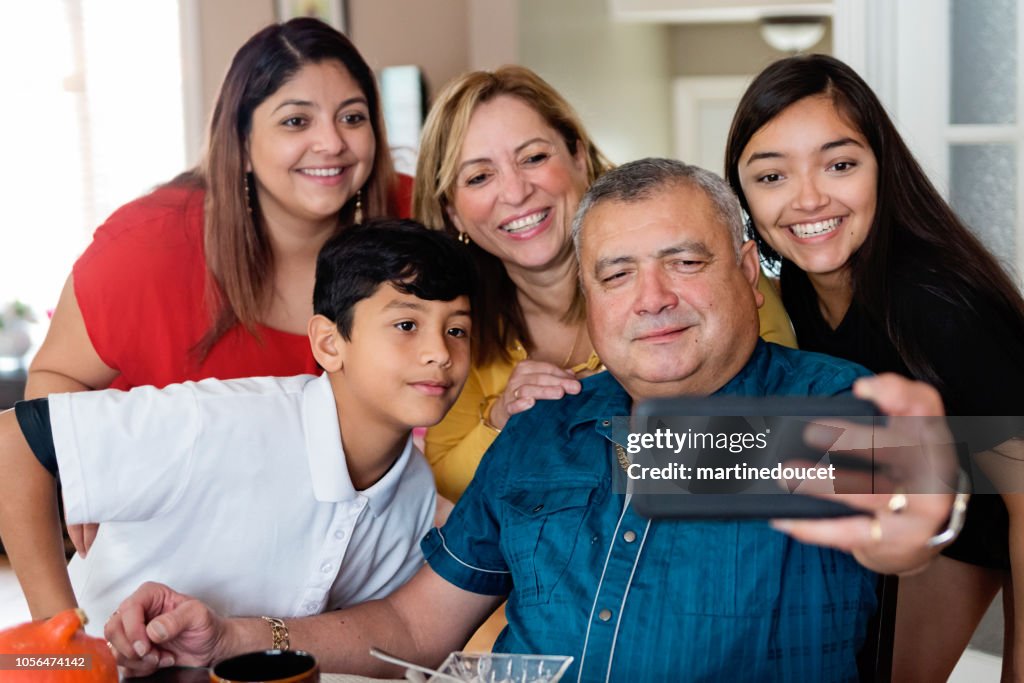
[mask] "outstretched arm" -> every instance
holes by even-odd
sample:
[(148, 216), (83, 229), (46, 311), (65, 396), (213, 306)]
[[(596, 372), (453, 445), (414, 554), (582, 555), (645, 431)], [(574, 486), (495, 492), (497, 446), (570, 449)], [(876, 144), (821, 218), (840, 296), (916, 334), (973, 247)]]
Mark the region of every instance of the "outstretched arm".
[(40, 464), (22, 433), (14, 410), (0, 414), (0, 495), (0, 536), (25, 595), (33, 619), (48, 617), (60, 611), (77, 605), (67, 572), (56, 497), (56, 482), (54, 476)]
[[(945, 526), (952, 514), (954, 492), (940, 483), (955, 481), (956, 461), (940, 395), (930, 386), (891, 373), (858, 380), (853, 393), (859, 398), (872, 401), (886, 414), (893, 417), (916, 418), (911, 420), (890, 420), (889, 437), (895, 441), (917, 444), (921, 448), (922, 460), (930, 466), (917, 468), (928, 481), (921, 480), (916, 473), (904, 486), (906, 494), (897, 489), (892, 493), (825, 493), (829, 498), (863, 510), (868, 514), (825, 520), (776, 520), (772, 525), (802, 542), (832, 547), (852, 553), (862, 565), (877, 572), (889, 574), (908, 574), (921, 570), (938, 554), (940, 547), (930, 542)], [(932, 483), (937, 474), (939, 484)]]
[[(285, 620), (292, 648), (313, 652), (324, 672), (343, 672), (374, 676), (401, 676), (394, 668), (367, 655), (373, 645), (414, 662), (437, 666), (449, 652), (461, 648), (474, 631), (497, 606), (503, 598), (476, 594), (454, 586), (425, 565), (409, 582), (387, 598), (371, 601), (351, 608), (315, 616)], [(147, 675), (161, 665), (202, 665), (238, 654), (272, 646), (270, 626), (260, 618), (222, 618), (201, 602), (158, 583), (146, 583), (122, 603), (105, 627), (105, 635), (118, 653), (118, 663), (131, 675)]]

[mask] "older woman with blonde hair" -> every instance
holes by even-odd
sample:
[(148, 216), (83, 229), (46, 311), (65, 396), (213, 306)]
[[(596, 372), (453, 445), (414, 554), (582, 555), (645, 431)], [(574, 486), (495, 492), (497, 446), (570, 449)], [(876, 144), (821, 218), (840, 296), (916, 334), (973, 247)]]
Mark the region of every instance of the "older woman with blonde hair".
[[(427, 432), (426, 452), (442, 495), (456, 501), (471, 480), (481, 457), (511, 416), (529, 409), (539, 400), (555, 400), (580, 391), (579, 380), (604, 368), (594, 352), (585, 324), (585, 302), (578, 287), (577, 266), (571, 243), (570, 225), (580, 199), (591, 183), (612, 166), (593, 142), (570, 104), (537, 74), (524, 67), (506, 66), (492, 72), (474, 70), (454, 79), (440, 92), (424, 126), (414, 188), (413, 214), (426, 225), (457, 235), (472, 251), (482, 276), (474, 324), (474, 365), (462, 395), (442, 423)], [(778, 297), (766, 281), (761, 333), (769, 340), (795, 345), (792, 332)]]

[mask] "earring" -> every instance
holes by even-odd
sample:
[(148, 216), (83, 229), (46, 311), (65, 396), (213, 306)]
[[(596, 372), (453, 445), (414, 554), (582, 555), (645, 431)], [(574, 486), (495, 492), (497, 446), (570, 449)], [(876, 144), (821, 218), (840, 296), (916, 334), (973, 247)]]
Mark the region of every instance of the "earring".
[(354, 224), (360, 224), (363, 222), (362, 197), (362, 191), (361, 189), (357, 191), (355, 208), (354, 215)]
[(468, 234), (468, 233), (459, 231), (458, 236), (458, 241), (464, 245), (468, 245), (472, 242)]
[(248, 178), (250, 174), (247, 172), (243, 174), (243, 182), (245, 201), (248, 214), (252, 217), (253, 211), (252, 200), (252, 196)]

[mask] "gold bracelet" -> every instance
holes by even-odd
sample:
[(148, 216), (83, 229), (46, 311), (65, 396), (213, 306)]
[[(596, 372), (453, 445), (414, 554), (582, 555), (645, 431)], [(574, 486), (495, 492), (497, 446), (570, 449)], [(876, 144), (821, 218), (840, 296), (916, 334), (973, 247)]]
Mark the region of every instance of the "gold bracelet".
[(261, 618), (270, 624), (272, 635), (272, 649), (276, 650), (287, 651), (290, 649), (290, 643), (289, 632), (283, 620), (273, 617), (262, 616)]

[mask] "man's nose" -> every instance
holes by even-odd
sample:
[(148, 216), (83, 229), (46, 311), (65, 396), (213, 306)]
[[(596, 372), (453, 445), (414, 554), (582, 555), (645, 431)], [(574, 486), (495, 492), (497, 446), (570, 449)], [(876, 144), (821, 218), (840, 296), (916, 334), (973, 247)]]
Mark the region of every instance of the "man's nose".
[(678, 297), (673, 289), (669, 275), (660, 269), (653, 269), (645, 272), (641, 271), (638, 275), (638, 288), (635, 309), (638, 314), (643, 315), (649, 314), (654, 315), (675, 307), (678, 303)]

